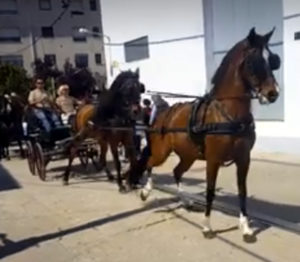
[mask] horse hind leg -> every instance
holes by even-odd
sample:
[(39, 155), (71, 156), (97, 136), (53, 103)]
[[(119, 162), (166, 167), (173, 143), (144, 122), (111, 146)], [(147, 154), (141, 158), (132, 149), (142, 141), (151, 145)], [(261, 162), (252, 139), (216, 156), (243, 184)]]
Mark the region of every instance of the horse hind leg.
[[(146, 201), (152, 191), (153, 187), (152, 174), (152, 168), (156, 166), (158, 166), (165, 162), (165, 161), (171, 152), (171, 148), (165, 148), (165, 150), (160, 150), (159, 152), (153, 151), (153, 146), (151, 152), (151, 155), (148, 161), (147, 162), (146, 168), (147, 172), (147, 178), (145, 186), (142, 189), (140, 193), (140, 196), (143, 201)], [(159, 148), (164, 148), (164, 145), (159, 145)]]
[(176, 167), (174, 168), (173, 173), (175, 181), (177, 185), (178, 194), (179, 193), (183, 191), (182, 188), (181, 182), (183, 174), (188, 170), (189, 170), (193, 163), (194, 163), (195, 159), (193, 158), (186, 158), (180, 157), (180, 161)]
[(113, 158), (115, 166), (117, 173), (117, 181), (119, 188), (119, 192), (125, 192), (126, 190), (125, 186), (123, 185), (121, 173), (121, 164), (119, 159), (118, 150), (118, 143), (114, 142), (112, 143), (111, 144), (111, 151)]
[(99, 165), (100, 163), (99, 171), (104, 170), (106, 174), (109, 181), (113, 181), (114, 180), (114, 176), (111, 173), (107, 165), (107, 163), (106, 158), (108, 149), (108, 145), (106, 141), (102, 141), (102, 139), (98, 141), (100, 146), (101, 151), (100, 154)]

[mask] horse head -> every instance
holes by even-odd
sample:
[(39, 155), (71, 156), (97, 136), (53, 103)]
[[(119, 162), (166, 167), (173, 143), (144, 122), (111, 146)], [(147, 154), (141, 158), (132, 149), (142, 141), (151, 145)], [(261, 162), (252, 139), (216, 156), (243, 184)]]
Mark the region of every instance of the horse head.
[(118, 103), (117, 105), (119, 109), (118, 112), (125, 117), (130, 117), (128, 118), (134, 119), (137, 113), (139, 112), (140, 108), (141, 94), (145, 92), (144, 84), (140, 82), (139, 76), (139, 72), (138, 70), (134, 72), (130, 70), (120, 73), (112, 85), (111, 90), (115, 93), (115, 97), (117, 97)]
[(241, 70), (243, 78), (252, 92), (257, 96), (261, 104), (272, 103), (276, 101), (279, 95), (278, 85), (274, 76), (273, 71), (280, 69), (281, 62), (280, 57), (276, 54), (272, 53), (269, 47), (269, 42), (274, 32), (275, 28), (265, 35), (259, 35), (255, 32), (255, 28), (252, 28), (249, 33), (247, 39), (248, 45), (245, 51), (245, 55)]
[(280, 57), (276, 54), (272, 53), (269, 47), (269, 42), (274, 32), (275, 28), (265, 35), (260, 35), (255, 32), (255, 28), (252, 28), (246, 38), (238, 43), (227, 53), (212, 79), (214, 86), (211, 93), (220, 95), (222, 90), (224, 94), (225, 89), (221, 89), (221, 87), (225, 87), (228, 94), (229, 88), (234, 89), (238, 85), (243, 88), (243, 92), (247, 93), (248, 97), (257, 98), (261, 104), (272, 103), (276, 101), (279, 95), (278, 85), (274, 76), (273, 71), (278, 70), (281, 64)]

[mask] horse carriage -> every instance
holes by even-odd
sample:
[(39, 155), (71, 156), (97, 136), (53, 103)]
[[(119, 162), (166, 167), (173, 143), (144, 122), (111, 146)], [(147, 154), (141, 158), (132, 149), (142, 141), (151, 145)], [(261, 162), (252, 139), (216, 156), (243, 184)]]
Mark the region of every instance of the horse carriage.
[[(52, 128), (50, 132), (46, 132), (39, 124), (31, 120), (28, 124), (24, 124), (25, 141), (27, 149), (27, 160), (29, 169), (32, 175), (36, 175), (37, 174), (42, 181), (46, 181), (46, 168), (49, 162), (68, 158), (67, 144), (72, 138), (74, 133), (71, 125), (62, 125), (58, 127)], [(93, 163), (96, 168), (99, 154), (99, 147), (95, 140), (91, 139), (85, 139), (80, 145), (77, 150), (77, 155), (82, 166), (86, 168), (90, 161)]]

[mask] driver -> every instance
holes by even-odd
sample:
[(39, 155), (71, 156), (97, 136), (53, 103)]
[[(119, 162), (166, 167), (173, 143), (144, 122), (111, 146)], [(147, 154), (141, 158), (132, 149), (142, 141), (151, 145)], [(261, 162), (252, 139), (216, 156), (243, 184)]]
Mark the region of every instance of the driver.
[(28, 97), (28, 101), (31, 106), (33, 106), (33, 112), (36, 117), (40, 120), (43, 127), (47, 132), (50, 132), (53, 127), (57, 127), (61, 125), (61, 122), (59, 118), (53, 111), (53, 104), (48, 93), (46, 91), (44, 87), (45, 83), (43, 79), (39, 77), (36, 77), (34, 81), (34, 86), (35, 88), (31, 91), (30, 92)]

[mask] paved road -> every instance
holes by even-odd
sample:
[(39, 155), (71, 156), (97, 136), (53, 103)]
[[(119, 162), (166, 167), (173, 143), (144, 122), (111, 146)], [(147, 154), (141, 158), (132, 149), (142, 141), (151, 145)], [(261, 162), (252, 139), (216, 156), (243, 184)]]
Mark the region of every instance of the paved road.
[[(156, 191), (146, 203), (141, 202), (135, 192), (123, 195), (118, 193), (116, 184), (107, 182), (103, 174), (84, 173), (79, 169), (75, 169), (77, 173), (71, 180), (70, 186), (62, 187), (58, 176), (63, 169), (64, 162), (58, 162), (50, 165), (49, 180), (43, 183), (36, 177), (29, 175), (26, 162), (22, 160), (15, 160), (8, 162), (3, 162), (0, 171), (0, 258), (6, 261), (25, 262), (29, 261), (66, 262), (107, 261), (111, 262), (164, 261), (244, 261), (300, 261), (299, 249), (300, 236), (274, 227), (270, 227), (257, 222), (254, 223), (257, 240), (253, 245), (242, 242), (241, 232), (237, 228), (237, 218), (217, 211), (213, 212), (212, 226), (219, 232), (213, 240), (205, 240), (201, 233), (202, 212), (188, 212), (177, 203), (171, 196)], [(251, 208), (258, 208), (273, 215), (299, 223), (300, 212), (300, 165), (300, 158), (277, 154), (261, 154), (255, 153), (253, 157), (252, 165), (249, 176), (249, 192), (252, 197)], [(233, 167), (222, 169), (218, 180), (219, 198), (225, 201), (234, 201), (235, 179)], [(186, 190), (198, 192), (204, 189), (203, 163), (197, 163), (184, 179)], [(177, 160), (173, 157), (163, 166), (155, 171), (160, 174), (156, 180), (160, 183), (173, 184), (172, 177), (168, 174)]]

